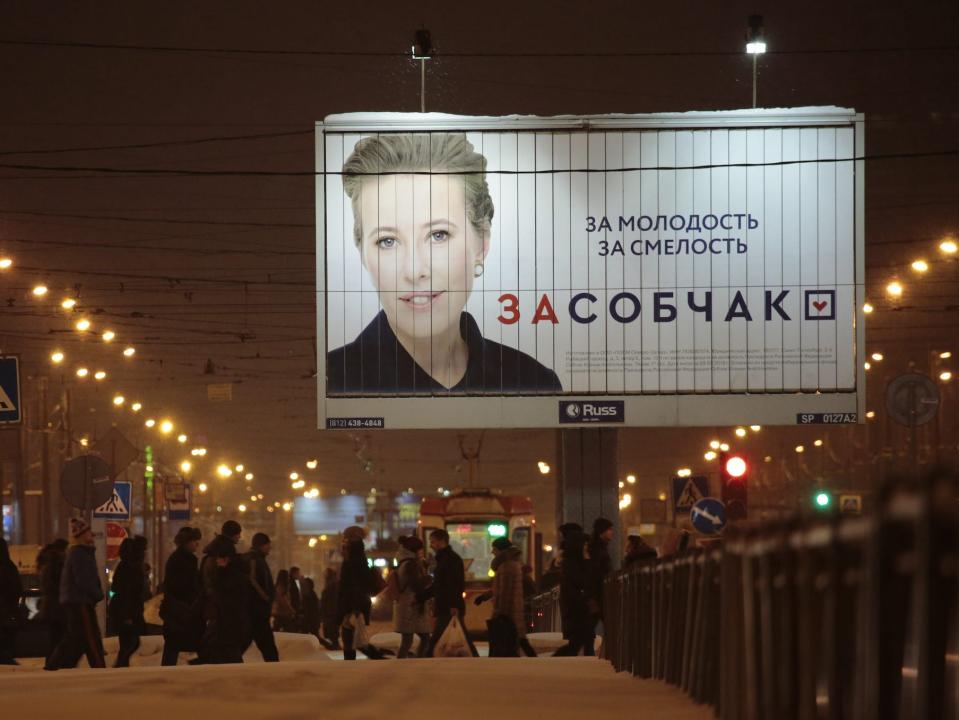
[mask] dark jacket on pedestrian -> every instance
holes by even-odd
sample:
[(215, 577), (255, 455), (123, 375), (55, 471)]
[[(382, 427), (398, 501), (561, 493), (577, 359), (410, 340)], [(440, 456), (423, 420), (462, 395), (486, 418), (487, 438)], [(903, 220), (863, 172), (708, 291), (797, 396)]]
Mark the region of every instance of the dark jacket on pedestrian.
[(588, 544), (589, 562), (587, 568), (587, 600), (593, 613), (602, 616), (603, 591), (604, 581), (612, 571), (612, 561), (608, 547), (608, 543), (599, 538), (594, 537)]
[(314, 583), (311, 578), (303, 578), (302, 604), (304, 620), (304, 628), (309, 634), (319, 635), (321, 625), (320, 600), (316, 592)]
[(11, 560), (8, 547), (5, 541), (0, 538), (0, 625), (12, 622), (20, 623), (20, 601), (23, 594), (22, 581), (16, 564)]
[(59, 622), (63, 620), (63, 613), (59, 597), (60, 582), (64, 565), (67, 544), (65, 540), (60, 540), (45, 546), (38, 555), (39, 584), (42, 595), (39, 605), (39, 618), (46, 622)]
[(493, 559), (491, 566), (495, 573), (491, 586), (493, 606), (492, 616), (506, 616), (512, 621), (520, 638), (526, 638), (526, 625), (524, 607), (523, 578), (521, 559), (522, 555), (520, 549), (514, 546), (503, 552)]
[(348, 551), (341, 568), (337, 600), (338, 623), (342, 623), (345, 618), (357, 613), (362, 614), (368, 625), (370, 620), (371, 598), (377, 591), (376, 581), (373, 575), (373, 571), (368, 565), (361, 540), (350, 541)]
[(133, 539), (124, 540), (120, 550), (120, 561), (113, 573), (111, 585), (111, 596), (108, 606), (108, 615), (115, 626), (131, 623), (138, 628), (144, 626), (144, 566), (143, 559), (137, 556)]
[(164, 596), (160, 608), (160, 614), (164, 624), (163, 629), (164, 639), (185, 650), (195, 649), (202, 633), (201, 611), (199, 606), (200, 582), (197, 556), (184, 547), (178, 547), (167, 559), (164, 577)]
[(560, 584), (560, 606), (563, 635), (567, 638), (580, 637), (592, 627), (586, 595), (588, 571), (586, 559), (582, 556), (585, 536), (580, 540), (573, 538), (564, 542)]
[(212, 597), (213, 593), (216, 574), (216, 558), (218, 553), (228, 553), (231, 546), (234, 550), (235, 556), (235, 544), (229, 537), (222, 535), (217, 535), (203, 548), (203, 557), (200, 563), (200, 582), (201, 594), (205, 597)]
[(339, 582), (337, 577), (334, 572), (328, 571), (323, 589), (320, 594), (320, 610), (321, 620), (325, 631), (329, 631), (338, 624), (339, 616), (337, 606), (337, 599), (339, 588)]
[(465, 617), (465, 602), (463, 596), (465, 589), (465, 573), (463, 559), (448, 545), (436, 553), (435, 558), (436, 562), (432, 586), (417, 594), (417, 599), (422, 601), (430, 597), (434, 598), (434, 616), (441, 617), (450, 615), (452, 609), (456, 609), (461, 617)]
[[(214, 556), (213, 601), (214, 618), (208, 627), (209, 647), (211, 662), (217, 663), (230, 662), (242, 662), (242, 652), (249, 640), (250, 632), (249, 601), (249, 580), (245, 565), (240, 557), (235, 554), (235, 547), (225, 566), (218, 565)], [(226, 539), (233, 547), (232, 540)]]
[(94, 546), (82, 544), (73, 544), (68, 549), (61, 578), (59, 596), (61, 604), (80, 604), (95, 605), (101, 601), (104, 597), (97, 566)]
[(628, 570), (657, 559), (657, 551), (638, 537), (630, 546), (623, 559), (622, 566), (623, 570)]
[(275, 591), (272, 573), (267, 562), (266, 557), (258, 548), (251, 548), (244, 557), (250, 585), (250, 609), (260, 616), (269, 618), (275, 596)]

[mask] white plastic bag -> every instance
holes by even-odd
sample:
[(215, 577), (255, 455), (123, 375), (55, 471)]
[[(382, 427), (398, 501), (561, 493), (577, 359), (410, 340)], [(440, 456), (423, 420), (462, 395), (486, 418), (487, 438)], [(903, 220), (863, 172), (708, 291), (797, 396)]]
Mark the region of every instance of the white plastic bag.
[(434, 649), (434, 657), (471, 657), (472, 653), (463, 628), (458, 618), (454, 616), (450, 621), (436, 645)]
[(370, 638), (364, 616), (360, 613), (355, 613), (344, 620), (344, 627), (353, 629), (353, 650), (362, 650), (370, 644)]

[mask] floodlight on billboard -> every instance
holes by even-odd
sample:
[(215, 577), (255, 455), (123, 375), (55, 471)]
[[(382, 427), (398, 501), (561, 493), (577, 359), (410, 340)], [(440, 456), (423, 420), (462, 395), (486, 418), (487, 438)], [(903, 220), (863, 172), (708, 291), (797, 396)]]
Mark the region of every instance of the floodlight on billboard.
[(840, 107), (637, 116), (484, 118), (431, 114), (350, 114), (329, 117), (316, 128), (317, 286), (319, 425), (326, 428), (544, 427), (591, 423), (599, 425), (704, 425), (856, 422), (862, 413), (863, 281), (863, 117)]

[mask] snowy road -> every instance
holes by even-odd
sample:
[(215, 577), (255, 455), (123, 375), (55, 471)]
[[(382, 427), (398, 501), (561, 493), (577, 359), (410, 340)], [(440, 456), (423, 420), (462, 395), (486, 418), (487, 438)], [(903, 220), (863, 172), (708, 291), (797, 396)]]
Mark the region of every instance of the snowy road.
[(0, 674), (0, 702), (4, 717), (35, 720), (101, 720), (105, 717), (129, 717), (138, 720), (243, 720), (248, 719), (419, 720), (432, 717), (462, 720), (501, 718), (544, 718), (560, 720), (588, 717), (625, 718), (640, 713), (644, 720), (711, 720), (711, 710), (695, 705), (679, 691), (657, 681), (642, 681), (613, 671), (607, 662), (590, 658), (489, 659), (483, 658), (361, 662), (307, 662), (226, 666), (137, 667), (115, 670), (74, 670), (49, 673), (24, 669)]

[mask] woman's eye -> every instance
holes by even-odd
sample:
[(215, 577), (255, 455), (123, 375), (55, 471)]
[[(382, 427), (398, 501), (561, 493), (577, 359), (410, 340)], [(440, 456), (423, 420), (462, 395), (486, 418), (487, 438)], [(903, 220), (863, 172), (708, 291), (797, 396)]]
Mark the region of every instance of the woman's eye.
[(375, 243), (379, 249), (391, 249), (395, 246), (397, 242), (395, 238), (391, 237), (385, 237), (378, 239)]
[(431, 241), (439, 243), (444, 242), (449, 239), (449, 232), (442, 230), (431, 232)]

